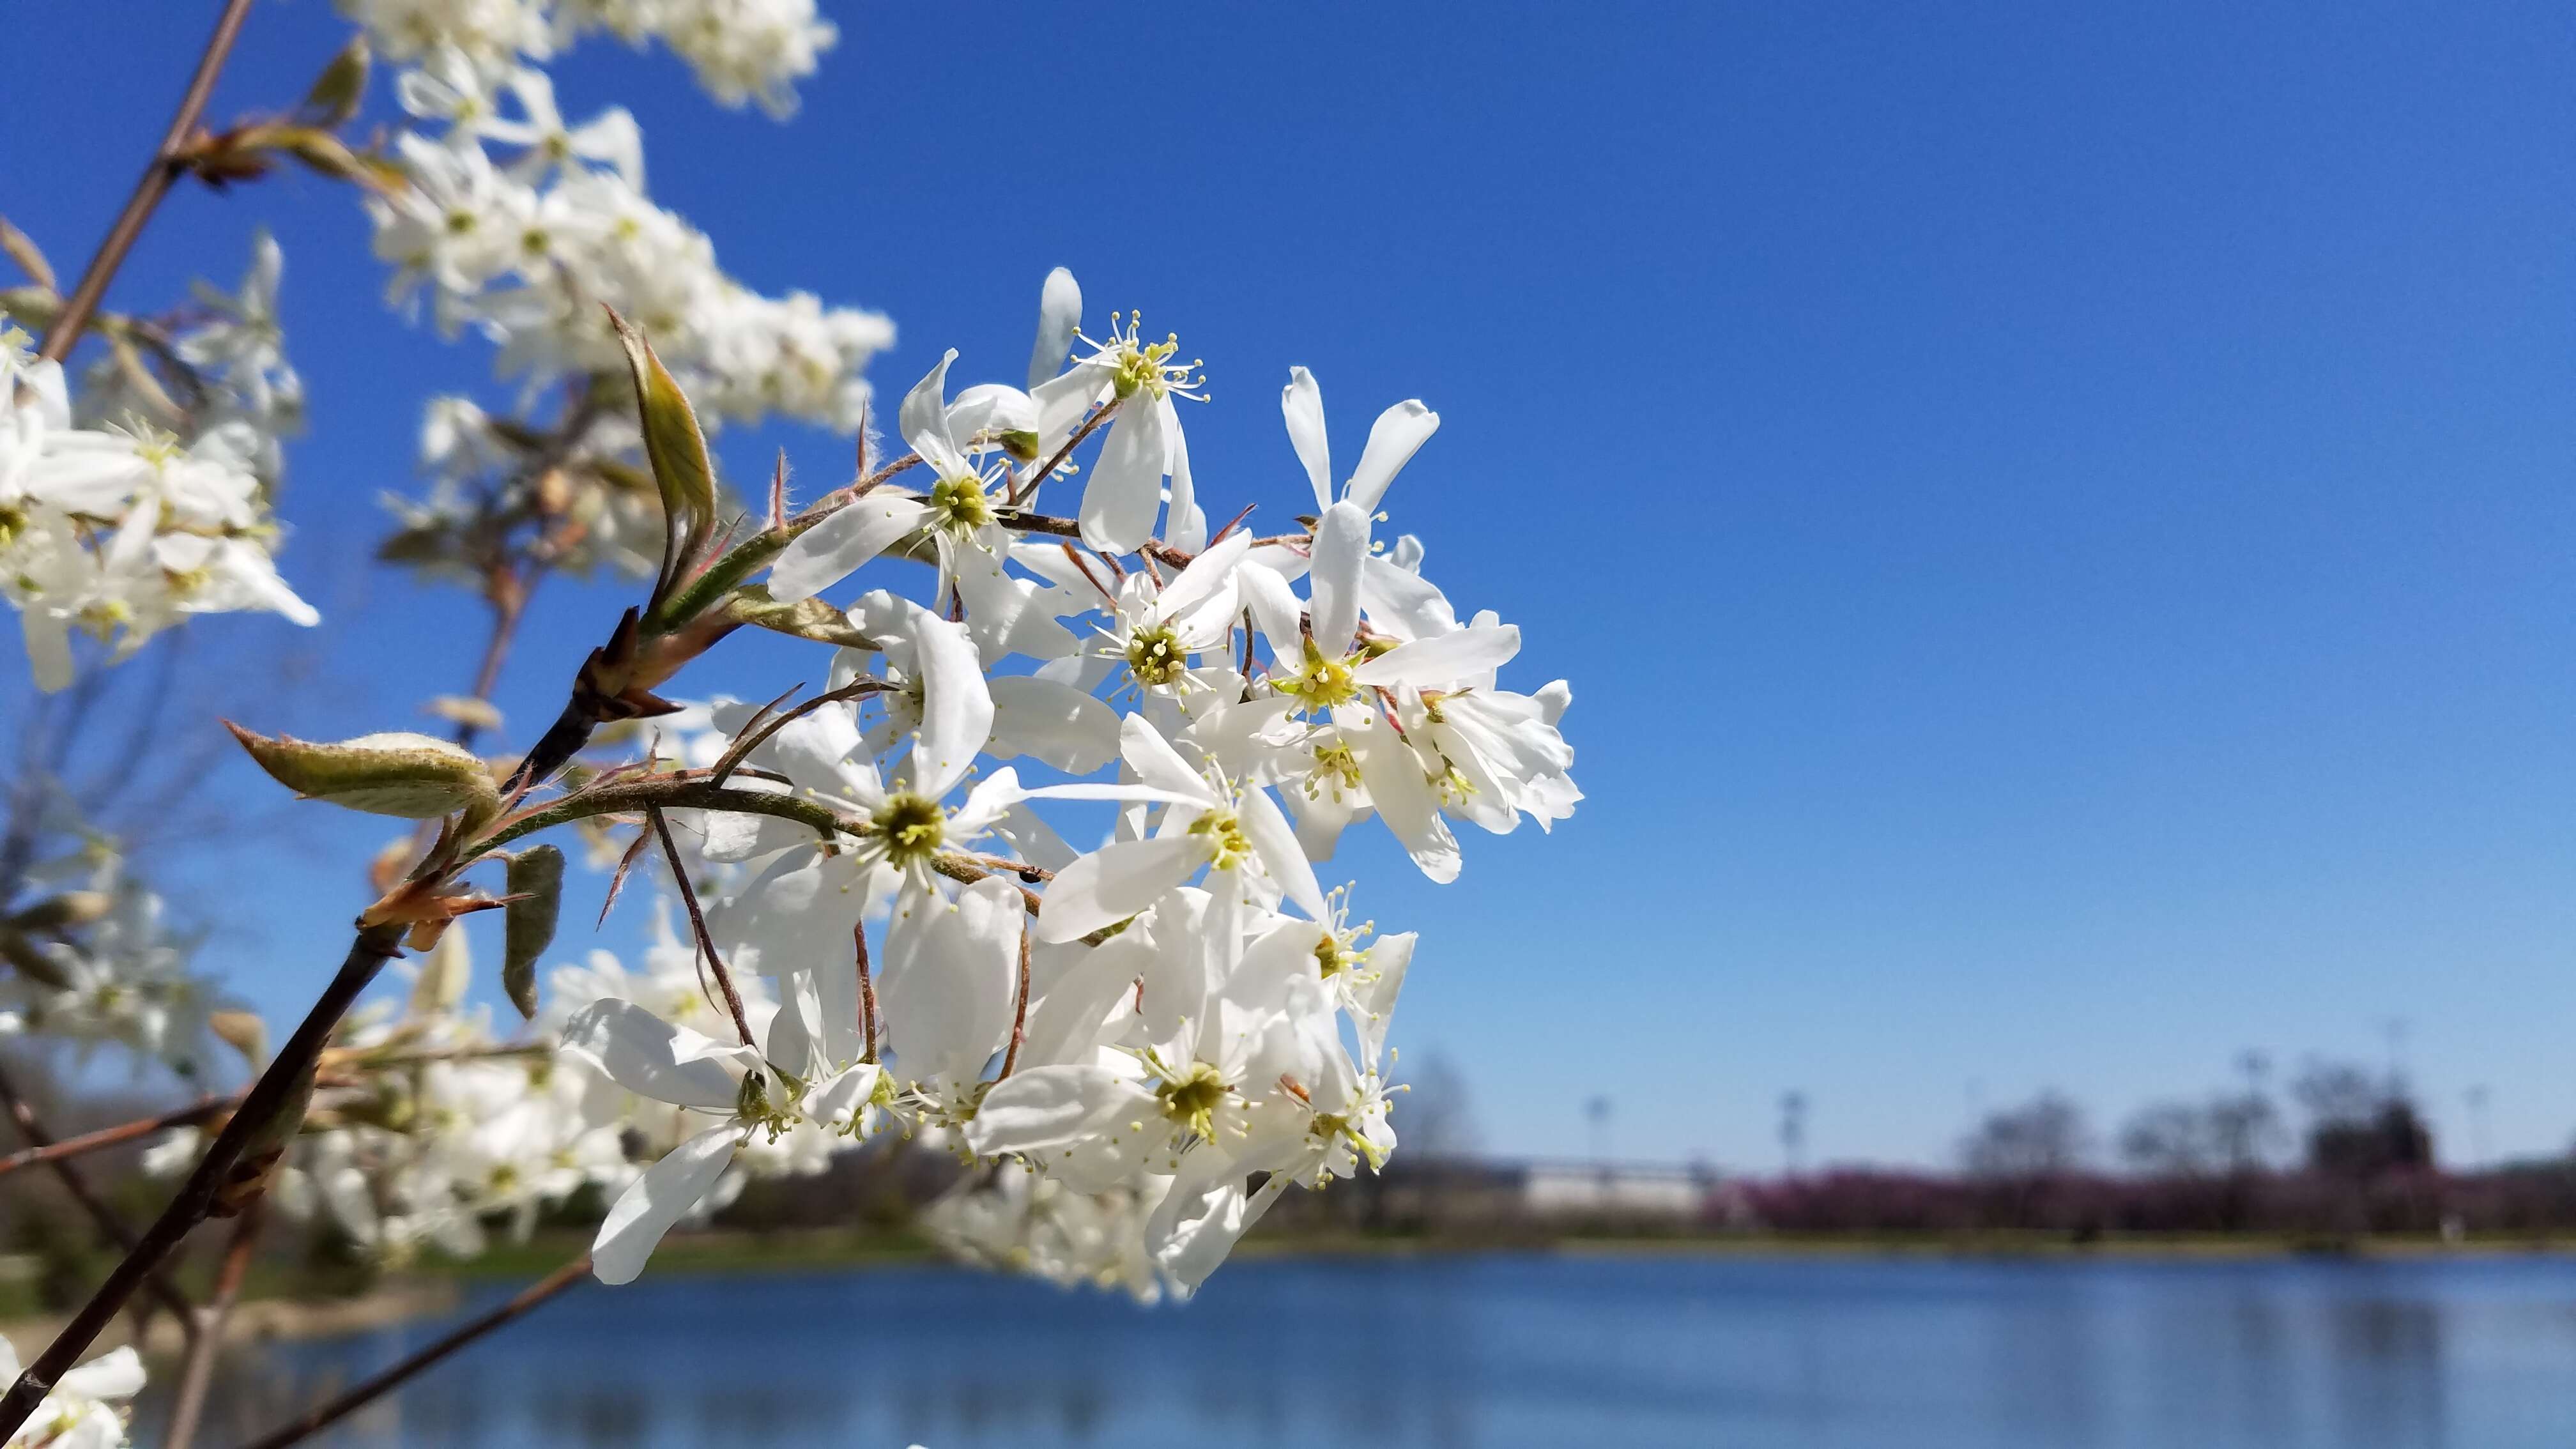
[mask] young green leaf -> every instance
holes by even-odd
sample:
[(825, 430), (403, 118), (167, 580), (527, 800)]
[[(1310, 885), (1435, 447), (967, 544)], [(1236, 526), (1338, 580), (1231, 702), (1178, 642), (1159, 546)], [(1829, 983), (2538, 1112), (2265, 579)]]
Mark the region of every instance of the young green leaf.
[(227, 722), (226, 726), (266, 773), (305, 798), (321, 800), (361, 812), (427, 820), (463, 810), (472, 825), (497, 814), (502, 800), (488, 769), (472, 752), (433, 737), (405, 732), (376, 733), (337, 743), (305, 741), (286, 736), (263, 736)]
[(643, 337), (612, 310), (609, 315), (630, 360), (646, 454), (663, 505), (666, 549), (645, 622), (652, 631), (675, 621), (660, 617), (661, 605), (693, 565), (695, 551), (713, 527), (716, 508), (715, 475), (702, 430), (685, 395)]
[(304, 98), (301, 113), (323, 127), (336, 128), (354, 116), (363, 97), (370, 71), (370, 54), (364, 35), (351, 40), (321, 72)]
[(775, 602), (764, 585), (752, 584), (739, 587), (724, 602), (726, 616), (757, 627), (846, 648), (875, 649), (875, 642), (851, 624), (846, 613), (814, 597), (787, 603)]
[(513, 898), (505, 909), (505, 959), (502, 983), (511, 1000), (524, 1017), (534, 1018), (538, 1002), (536, 970), (539, 959), (550, 945), (557, 926), (565, 861), (562, 852), (551, 844), (541, 844), (510, 857), (506, 870), (506, 891)]

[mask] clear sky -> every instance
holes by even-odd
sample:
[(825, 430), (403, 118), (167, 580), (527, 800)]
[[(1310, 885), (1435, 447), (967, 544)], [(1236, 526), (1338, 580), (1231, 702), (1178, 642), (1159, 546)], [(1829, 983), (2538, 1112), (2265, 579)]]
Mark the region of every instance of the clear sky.
[[(2468, 1152), (2463, 1093), (2490, 1086), (2496, 1150), (2559, 1151), (2576, 1135), (2576, 809), (2570, 609), (2576, 22), (2562, 6), (1316, 5), (836, 6), (845, 34), (789, 125), (713, 108), (669, 58), (595, 43), (557, 71), (568, 114), (624, 101), (644, 122), (653, 193), (709, 230), (737, 275), (890, 312), (903, 338), (873, 375), (898, 392), (954, 344), (965, 376), (1018, 379), (1046, 269), (1075, 268), (1094, 317), (1132, 305), (1207, 361), (1214, 402), (1186, 419), (1201, 490), (1284, 520), (1305, 491), (1273, 401), (1291, 363), (1313, 367), (1345, 450), (1386, 402), (1421, 395), (1444, 423), (1388, 500), (1453, 598), (1523, 625), (1522, 688), (1569, 675), (1583, 809), (1554, 836), (1469, 837), (1461, 882), (1433, 888), (1386, 849), (1364, 850), (1366, 915), (1426, 933), (1397, 1040), (1456, 1062), (1496, 1149), (1584, 1151), (1583, 1100), (1610, 1097), (1618, 1153), (1771, 1167), (1777, 1094), (1808, 1092), (1814, 1158), (1942, 1161), (1975, 1104), (2062, 1087), (2109, 1125), (2146, 1099), (2219, 1085), (2240, 1048), (2380, 1059), (2391, 1019), (2455, 1161)], [(265, 618), (203, 627), (225, 707), (251, 723), (335, 734), (406, 725), (418, 698), (463, 687), (480, 634), (470, 607), (368, 565), (377, 490), (406, 485), (420, 395), (482, 379), (489, 359), (393, 320), (349, 197), (301, 176), (169, 204), (111, 301), (148, 306), (195, 272), (231, 279), (261, 218), (285, 241), (290, 348), (311, 382), (314, 429), (293, 453), (286, 572), (329, 617), (317, 639)], [(161, 128), (211, 5), (15, 6), (0, 208), (75, 270)], [(237, 774), (210, 787), (256, 825), (188, 863), (196, 908), (231, 919), (208, 954), (273, 1014), (299, 1011), (336, 957), (362, 888), (341, 863), (383, 834), (312, 805), (282, 814)], [(500, 697), (524, 745), (620, 599), (569, 587), (544, 597)], [(291, 100), (342, 34), (324, 3), (257, 10), (216, 111)], [(764, 695), (820, 664), (763, 653), (690, 683)], [(789, 439), (809, 478), (833, 478), (845, 454), (814, 436)], [(770, 439), (724, 441), (746, 472)]]

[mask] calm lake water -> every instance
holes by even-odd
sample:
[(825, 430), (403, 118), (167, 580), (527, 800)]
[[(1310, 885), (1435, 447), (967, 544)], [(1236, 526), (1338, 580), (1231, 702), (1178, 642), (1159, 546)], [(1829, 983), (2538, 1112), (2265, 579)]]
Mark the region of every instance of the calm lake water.
[[(1943, 1449), (2228, 1449), (2387, 1446), (2505, 1449), (2576, 1444), (2576, 1261), (2541, 1257), (2361, 1262), (1999, 1261), (1608, 1256), (1486, 1256), (1413, 1260), (1241, 1261), (1221, 1271), (1195, 1304), (1143, 1311), (1113, 1298), (928, 1266), (797, 1276), (651, 1276), (626, 1289), (584, 1288), (440, 1368), (327, 1443), (412, 1446), (717, 1446), (990, 1449), (1371, 1446), (1430, 1449), (1704, 1446)], [(438, 1323), (273, 1350), (264, 1377), (218, 1411), (208, 1443), (231, 1441), (306, 1396), (390, 1362)]]

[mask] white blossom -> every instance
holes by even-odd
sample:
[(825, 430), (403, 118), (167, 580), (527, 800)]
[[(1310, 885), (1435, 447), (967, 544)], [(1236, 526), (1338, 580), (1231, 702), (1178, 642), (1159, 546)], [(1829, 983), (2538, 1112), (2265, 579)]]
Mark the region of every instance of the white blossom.
[[(5, 1449), (118, 1449), (128, 1443), (129, 1400), (140, 1392), (146, 1377), (138, 1352), (129, 1345), (108, 1352), (65, 1372), (23, 1424), (7, 1438)], [(14, 1346), (0, 1339), (0, 1378), (15, 1380), (21, 1368)]]

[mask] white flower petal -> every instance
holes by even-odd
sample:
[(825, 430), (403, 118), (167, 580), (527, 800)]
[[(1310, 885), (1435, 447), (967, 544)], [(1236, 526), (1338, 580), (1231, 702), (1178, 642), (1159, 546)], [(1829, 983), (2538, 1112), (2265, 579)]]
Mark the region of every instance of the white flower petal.
[(1135, 550), (1151, 539), (1161, 499), (1161, 484), (1168, 458), (1166, 403), (1139, 393), (1121, 405), (1087, 481), (1077, 516), (1083, 541), (1101, 552), (1123, 553)]
[(988, 686), (994, 709), (990, 752), (998, 757), (1029, 756), (1071, 774), (1090, 774), (1118, 756), (1119, 716), (1108, 704), (1066, 684), (1027, 676), (1005, 676), (989, 679)]
[(966, 773), (989, 739), (994, 711), (975, 644), (963, 625), (942, 619), (916, 604), (908, 610), (916, 645), (917, 663), (924, 681), (923, 716), (913, 758), (913, 788), (926, 799), (943, 797)]
[(1455, 631), (1459, 626), (1452, 606), (1437, 587), (1417, 573), (1406, 570), (1383, 556), (1373, 555), (1366, 560), (1361, 577), (1362, 605), (1371, 624), (1402, 639), (1416, 639)]
[(1302, 634), (1300, 623), (1304, 610), (1285, 578), (1272, 569), (1254, 562), (1239, 570), (1236, 577), (1244, 600), (1275, 657), (1289, 661), (1302, 660)]
[(1195, 557), (1156, 598), (1147, 616), (1152, 623), (1165, 624), (1179, 618), (1216, 595), (1231, 579), (1254, 540), (1249, 529), (1239, 529)]
[(1406, 400), (1386, 409), (1373, 425), (1362, 456), (1346, 488), (1345, 498), (1366, 513), (1374, 515), (1393, 477), (1439, 426), (1439, 417), (1418, 400)]
[(738, 1077), (722, 1063), (731, 1056), (740, 1067), (744, 1049), (728, 1047), (698, 1033), (674, 1025), (633, 1002), (617, 998), (601, 998), (576, 1011), (564, 1024), (560, 1037), (562, 1047), (587, 1054), (618, 1085), (641, 1096), (679, 1106), (730, 1114), (737, 1105)]
[(730, 1122), (686, 1140), (641, 1175), (614, 1204), (597, 1235), (592, 1252), (593, 1273), (603, 1284), (620, 1285), (634, 1281), (667, 1231), (699, 1203), (731, 1163), (743, 1130)]
[(928, 508), (917, 499), (904, 493), (880, 489), (824, 518), (789, 543), (774, 562), (767, 582), (773, 600), (791, 602), (812, 596), (840, 581), (919, 528)]
[(1325, 898), (1311, 864), (1297, 838), (1295, 830), (1265, 789), (1256, 786), (1243, 789), (1238, 808), (1238, 818), (1245, 836), (1264, 868), (1284, 894), (1315, 920), (1322, 920), (1329, 914)]
[(1354, 680), (1365, 687), (1407, 685), (1419, 688), (1437, 688), (1477, 682), (1517, 655), (1521, 644), (1517, 625), (1479, 625), (1405, 644), (1352, 670)]
[(1366, 709), (1337, 709), (1334, 716), (1353, 752), (1373, 805), (1427, 877), (1442, 884), (1455, 880), (1462, 861), (1454, 835), (1441, 817), (1421, 758), (1388, 724)]
[(1043, 285), (1037, 334), (1029, 369), (1028, 385), (1032, 390), (1056, 375), (1063, 367), (1080, 324), (1082, 301), (1079, 285), (1069, 270), (1059, 266), (1050, 272)]
[(906, 394), (899, 411), (899, 429), (906, 443), (943, 479), (965, 471), (965, 459), (949, 431), (945, 398), (945, 381), (948, 368), (960, 354), (953, 348), (946, 351), (940, 361)]
[(1207, 841), (1200, 837), (1178, 834), (1160, 838), (1112, 843), (1073, 862), (1058, 873), (1045, 892), (1037, 926), (1038, 940), (1052, 943), (1070, 941), (1141, 912), (1174, 887), (1180, 885), (1210, 859)]
[(64, 1373), (57, 1391), (69, 1398), (106, 1399), (125, 1399), (141, 1391), (145, 1381), (145, 1372), (135, 1348), (126, 1345)]
[(1140, 781), (1149, 787), (1194, 799), (1206, 807), (1218, 804), (1217, 797), (1201, 776), (1142, 713), (1133, 713), (1120, 719), (1120, 753), (1129, 767), (1135, 771)]
[(958, 1093), (973, 1084), (1010, 1029), (1017, 983), (1017, 928), (1024, 910), (1018, 891), (1003, 880), (988, 878), (967, 888), (955, 909), (937, 895), (907, 893), (888, 932), (886, 965), (877, 987), (895, 1063), (906, 1077)]
[(1366, 512), (1346, 501), (1329, 507), (1320, 518), (1314, 538), (1310, 579), (1310, 626), (1315, 646), (1328, 659), (1339, 659), (1350, 650), (1360, 615), (1360, 576), (1369, 551), (1370, 523)]
[(992, 1085), (964, 1132), (968, 1146), (980, 1156), (1003, 1152), (1051, 1153), (1125, 1129), (1127, 1121), (1159, 1117), (1159, 1105), (1153, 1093), (1132, 1080), (1098, 1066), (1062, 1065), (1025, 1069)]
[(775, 861), (715, 912), (711, 925), (729, 965), (737, 972), (782, 976), (794, 972), (831, 970), (853, 959), (852, 931), (869, 903), (865, 884), (848, 859), (798, 851)]
[(1291, 380), (1282, 392), (1282, 408), (1291, 442), (1310, 480), (1319, 514), (1332, 504), (1327, 432), (1318, 383), (1304, 366), (1291, 368)]

